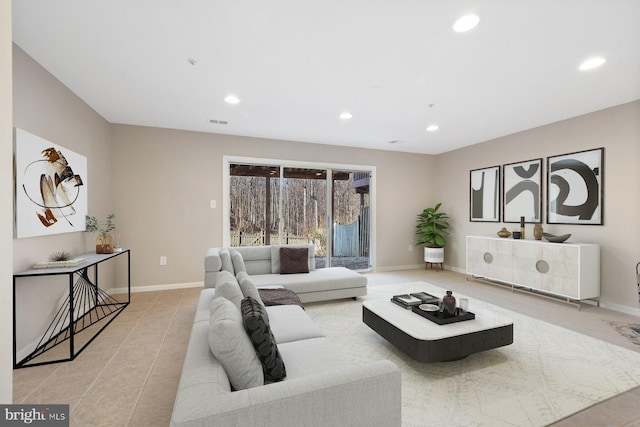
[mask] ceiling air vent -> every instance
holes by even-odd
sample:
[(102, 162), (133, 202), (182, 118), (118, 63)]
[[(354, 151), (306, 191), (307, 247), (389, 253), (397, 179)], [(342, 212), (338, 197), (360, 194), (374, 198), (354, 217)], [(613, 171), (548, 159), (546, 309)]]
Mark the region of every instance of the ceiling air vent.
[(228, 123), (228, 121), (222, 120), (210, 119), (209, 122), (210, 124), (214, 124), (227, 125)]

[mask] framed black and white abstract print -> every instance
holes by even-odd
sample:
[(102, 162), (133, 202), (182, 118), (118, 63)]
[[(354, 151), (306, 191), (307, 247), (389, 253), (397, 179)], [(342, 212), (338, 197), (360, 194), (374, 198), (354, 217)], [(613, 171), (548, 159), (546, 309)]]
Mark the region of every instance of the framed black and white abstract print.
[(547, 159), (547, 178), (548, 182), (547, 201), (547, 224), (570, 224), (603, 225), (603, 184), (604, 148), (590, 150), (549, 157)]
[(470, 170), (470, 221), (475, 222), (500, 222), (500, 166), (487, 167), (489, 168)]
[(520, 218), (524, 216), (527, 223), (542, 223), (542, 158), (536, 159), (503, 165), (503, 222), (510, 223), (520, 222)]

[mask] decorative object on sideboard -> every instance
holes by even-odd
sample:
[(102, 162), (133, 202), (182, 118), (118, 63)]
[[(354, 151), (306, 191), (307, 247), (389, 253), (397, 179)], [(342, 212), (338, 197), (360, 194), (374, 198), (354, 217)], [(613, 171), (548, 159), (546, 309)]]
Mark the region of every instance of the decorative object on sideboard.
[(534, 226), (534, 236), (535, 240), (541, 240), (543, 235), (543, 228), (541, 224), (540, 223), (536, 223)]
[(98, 234), (96, 238), (96, 253), (101, 254), (109, 254), (114, 253), (113, 237), (110, 233), (116, 229), (114, 222), (115, 214), (112, 213), (107, 215), (105, 224), (101, 225), (99, 221), (94, 216), (86, 216), (86, 232), (97, 232)]
[(447, 290), (445, 295), (442, 300), (444, 308), (444, 309), (447, 313), (451, 315), (455, 315), (456, 311), (456, 298), (452, 295), (452, 291)]
[(512, 234), (513, 239), (519, 240), (520, 238), (521, 240), (521, 232), (519, 231), (513, 231)]
[(497, 232), (497, 235), (502, 238), (508, 238), (510, 235), (511, 237), (511, 232), (510, 232), (505, 228), (507, 227), (503, 227), (502, 229)]
[(522, 216), (520, 218), (520, 239), (525, 239), (525, 218), (526, 217)]
[(555, 243), (561, 243), (567, 240), (571, 235), (571, 234), (558, 235), (554, 235), (549, 233), (542, 233), (545, 239), (550, 242)]
[(424, 252), (425, 269), (428, 264), (434, 264), (442, 266), (444, 259), (444, 246), (447, 244), (446, 237), (449, 225), (447, 221), (449, 217), (446, 213), (438, 211), (443, 203), (438, 203), (433, 207), (427, 208), (417, 215), (416, 234), (419, 238), (415, 246), (425, 245)]

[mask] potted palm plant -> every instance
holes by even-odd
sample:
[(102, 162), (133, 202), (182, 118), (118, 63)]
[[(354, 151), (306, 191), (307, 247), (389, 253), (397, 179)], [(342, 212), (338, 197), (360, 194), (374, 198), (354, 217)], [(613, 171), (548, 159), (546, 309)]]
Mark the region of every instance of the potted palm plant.
[(444, 261), (444, 247), (447, 243), (446, 238), (448, 231), (449, 224), (447, 221), (449, 217), (446, 213), (438, 211), (442, 203), (438, 203), (433, 207), (427, 208), (417, 215), (416, 234), (419, 238), (415, 246), (426, 245), (424, 249), (424, 260), (426, 264), (442, 264)]

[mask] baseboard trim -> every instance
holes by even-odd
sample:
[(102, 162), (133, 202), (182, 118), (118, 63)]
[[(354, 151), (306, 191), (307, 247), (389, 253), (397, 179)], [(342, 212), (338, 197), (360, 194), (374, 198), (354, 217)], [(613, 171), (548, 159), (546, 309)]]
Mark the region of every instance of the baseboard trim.
[(635, 316), (640, 317), (640, 309), (638, 308), (631, 307), (618, 304), (600, 300), (600, 307), (627, 314)]
[[(139, 286), (131, 287), (131, 293), (148, 292), (169, 290), (191, 288), (202, 287), (204, 290), (204, 282), (190, 282), (186, 283), (166, 284), (161, 285)], [(107, 292), (110, 294), (120, 294), (128, 292), (126, 287), (122, 287), (120, 288), (112, 288)]]
[(417, 269), (424, 268), (424, 264), (417, 264), (413, 265), (392, 266), (382, 267), (378, 267), (372, 268), (371, 272), (384, 272), (388, 271), (407, 270)]

